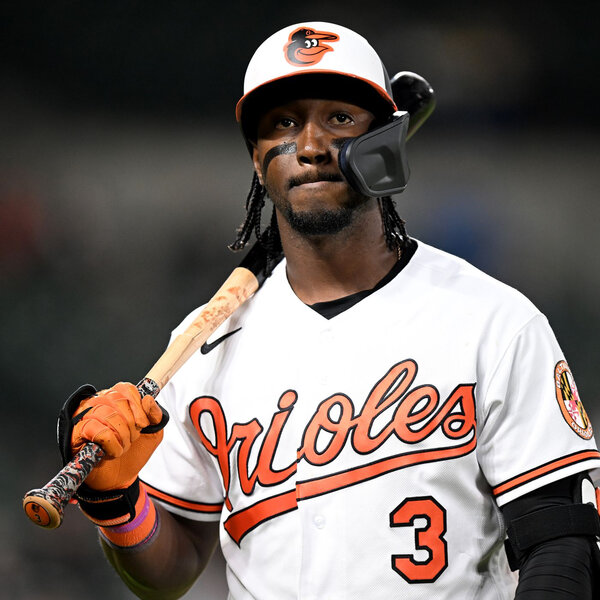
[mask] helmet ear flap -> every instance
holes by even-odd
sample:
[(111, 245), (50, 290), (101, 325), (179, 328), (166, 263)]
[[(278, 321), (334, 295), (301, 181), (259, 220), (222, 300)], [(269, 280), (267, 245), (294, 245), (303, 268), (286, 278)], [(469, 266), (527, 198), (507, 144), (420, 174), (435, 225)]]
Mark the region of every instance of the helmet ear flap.
[(389, 123), (368, 132), (358, 137), (347, 140), (340, 149), (338, 157), (340, 169), (350, 185), (363, 195), (371, 197), (388, 196), (402, 192), (406, 187), (409, 176), (409, 168), (406, 156), (405, 145), (407, 137), (409, 118), (408, 113), (397, 111)]

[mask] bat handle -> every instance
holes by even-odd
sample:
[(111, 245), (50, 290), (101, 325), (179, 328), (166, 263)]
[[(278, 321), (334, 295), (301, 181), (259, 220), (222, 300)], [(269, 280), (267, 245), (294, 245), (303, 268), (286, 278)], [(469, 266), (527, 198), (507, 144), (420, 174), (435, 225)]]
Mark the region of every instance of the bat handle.
[[(84, 446), (74, 458), (51, 480), (43, 487), (39, 489), (34, 489), (26, 493), (23, 500), (23, 507), (26, 514), (35, 524), (48, 529), (54, 529), (62, 523), (65, 508), (73, 496), (89, 474), (100, 462), (105, 454), (100, 445), (90, 442)], [(141, 396), (150, 395), (156, 398), (160, 389), (154, 380), (146, 377), (136, 386)], [(167, 412), (161, 407), (163, 414), (161, 422), (157, 425), (144, 428), (141, 433), (150, 433), (162, 429), (166, 424), (169, 417)]]
[(88, 443), (59, 473), (42, 488), (29, 491), (23, 499), (23, 507), (27, 515), (35, 524), (48, 529), (54, 529), (62, 524), (64, 509), (72, 497), (92, 470), (101, 460), (105, 454), (103, 449), (98, 444)]

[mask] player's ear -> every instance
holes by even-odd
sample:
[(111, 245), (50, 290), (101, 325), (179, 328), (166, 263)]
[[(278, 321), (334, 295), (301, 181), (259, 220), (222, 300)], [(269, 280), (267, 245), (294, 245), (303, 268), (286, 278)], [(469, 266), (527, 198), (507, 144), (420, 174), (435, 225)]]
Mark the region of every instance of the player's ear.
[(264, 186), (264, 180), (262, 171), (261, 164), (258, 157), (258, 150), (256, 144), (252, 143), (252, 159), (254, 166), (255, 171), (258, 177), (260, 184)]

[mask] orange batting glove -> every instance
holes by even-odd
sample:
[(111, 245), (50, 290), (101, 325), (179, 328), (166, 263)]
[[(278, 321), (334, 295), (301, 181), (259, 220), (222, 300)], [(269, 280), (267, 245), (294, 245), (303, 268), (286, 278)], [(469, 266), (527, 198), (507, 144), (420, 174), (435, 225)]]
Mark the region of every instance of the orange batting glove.
[(111, 388), (98, 392), (91, 386), (83, 386), (68, 399), (59, 416), (58, 434), (63, 460), (67, 462), (89, 442), (100, 444), (106, 454), (98, 466), (93, 469), (75, 495), (85, 515), (99, 525), (114, 525), (128, 522), (134, 518), (136, 502), (139, 496), (139, 485), (138, 474), (162, 439), (167, 416), (151, 395), (147, 395), (142, 398), (136, 387), (130, 383), (118, 383)]
[(164, 436), (162, 428), (154, 433), (141, 433), (141, 429), (160, 424), (162, 417), (162, 411), (152, 396), (147, 395), (142, 398), (134, 384), (121, 382), (81, 402), (73, 415), (73, 428), (71, 436), (71, 447), (72, 455), (76, 454), (89, 442), (94, 442), (100, 445), (106, 453), (105, 457), (86, 479), (86, 485), (91, 488), (103, 491), (128, 487), (134, 480)]

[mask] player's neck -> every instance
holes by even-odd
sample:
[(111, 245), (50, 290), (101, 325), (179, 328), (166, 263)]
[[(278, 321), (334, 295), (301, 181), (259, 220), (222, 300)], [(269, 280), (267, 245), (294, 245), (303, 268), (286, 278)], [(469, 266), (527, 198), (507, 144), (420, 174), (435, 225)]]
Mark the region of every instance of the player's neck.
[(385, 242), (379, 209), (376, 205), (374, 209), (361, 214), (354, 224), (337, 234), (318, 236), (303, 236), (293, 231), (285, 221), (279, 218), (279, 226), (282, 243), (287, 262), (287, 277), (294, 292), (306, 305), (338, 299), (360, 291), (372, 289), (390, 270), (398, 259), (397, 254), (388, 249)]

